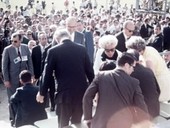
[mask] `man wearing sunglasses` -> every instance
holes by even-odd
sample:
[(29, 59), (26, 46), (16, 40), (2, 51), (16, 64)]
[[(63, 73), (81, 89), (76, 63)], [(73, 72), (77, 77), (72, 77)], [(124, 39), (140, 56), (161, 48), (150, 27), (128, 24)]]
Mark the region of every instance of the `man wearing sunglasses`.
[[(9, 98), (10, 100), (11, 95), (13, 95), (18, 87), (20, 86), (19, 77), (19, 73), (23, 70), (28, 70), (32, 73), (33, 73), (33, 69), (32, 62), (29, 49), (27, 45), (25, 44), (21, 44), (22, 40), (22, 35), (17, 33), (13, 33), (11, 37), (11, 45), (10, 45), (6, 47), (5, 48), (2, 55), (2, 72), (4, 80), (4, 84), (7, 89), (8, 100)], [(13, 125), (13, 114), (12, 116), (10, 105), (9, 107), (10, 117), (11, 125)]]
[(128, 20), (126, 21), (125, 21), (123, 25), (123, 29), (120, 33), (116, 34), (116, 36), (118, 40), (118, 44), (116, 48), (118, 48), (116, 49), (122, 52), (125, 52), (127, 50), (126, 47), (125, 42), (132, 36), (135, 29), (135, 26), (133, 21), (129, 20)]

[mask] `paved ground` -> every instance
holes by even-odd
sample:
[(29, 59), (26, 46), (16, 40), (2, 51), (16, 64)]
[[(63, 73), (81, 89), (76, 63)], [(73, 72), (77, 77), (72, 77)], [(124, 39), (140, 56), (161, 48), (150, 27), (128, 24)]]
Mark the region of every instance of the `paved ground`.
[[(6, 90), (3, 84), (0, 84), (0, 127), (2, 128), (6, 128), (8, 125), (9, 127), (9, 118), (8, 120), (9, 115), (8, 110), (7, 95)], [(5, 127), (4, 126), (5, 124)], [(2, 126), (4, 127), (1, 127)]]

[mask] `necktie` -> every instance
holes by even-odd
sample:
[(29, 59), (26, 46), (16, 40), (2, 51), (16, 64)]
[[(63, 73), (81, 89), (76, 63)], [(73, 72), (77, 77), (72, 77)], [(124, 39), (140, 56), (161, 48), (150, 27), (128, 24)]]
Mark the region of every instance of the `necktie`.
[(17, 48), (18, 52), (18, 57), (22, 58), (21, 57), (21, 54), (19, 48)]

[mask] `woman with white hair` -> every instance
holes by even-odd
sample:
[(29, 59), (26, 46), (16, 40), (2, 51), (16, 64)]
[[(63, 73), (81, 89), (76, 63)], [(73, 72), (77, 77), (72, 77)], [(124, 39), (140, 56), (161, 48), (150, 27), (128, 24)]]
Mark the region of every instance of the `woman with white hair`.
[(102, 36), (99, 40), (99, 45), (100, 49), (97, 50), (99, 51), (97, 51), (94, 63), (94, 67), (93, 65), (95, 75), (99, 72), (100, 66), (105, 62), (116, 62), (118, 57), (121, 55), (121, 52), (117, 50), (116, 49), (116, 48), (118, 41), (116, 37), (112, 35), (106, 35)]

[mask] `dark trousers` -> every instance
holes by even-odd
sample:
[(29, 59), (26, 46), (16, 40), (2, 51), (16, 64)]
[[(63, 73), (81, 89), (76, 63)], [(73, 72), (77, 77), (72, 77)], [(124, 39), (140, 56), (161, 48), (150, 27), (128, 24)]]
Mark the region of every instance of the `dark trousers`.
[(78, 103), (65, 103), (57, 104), (56, 114), (58, 115), (58, 128), (64, 128), (62, 127), (67, 126), (69, 125), (69, 121), (71, 121), (71, 124), (76, 124), (81, 122), (82, 114), (83, 113), (82, 108), (82, 103), (80, 102), (76, 102)]

